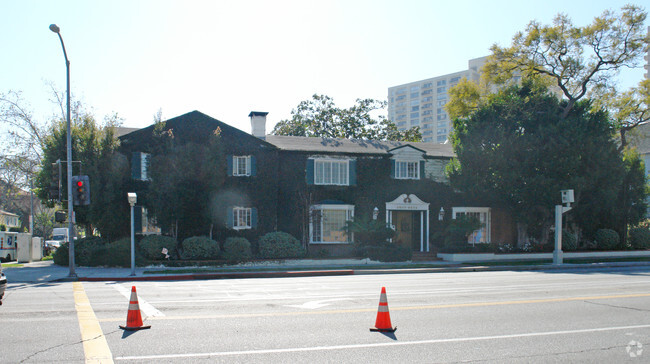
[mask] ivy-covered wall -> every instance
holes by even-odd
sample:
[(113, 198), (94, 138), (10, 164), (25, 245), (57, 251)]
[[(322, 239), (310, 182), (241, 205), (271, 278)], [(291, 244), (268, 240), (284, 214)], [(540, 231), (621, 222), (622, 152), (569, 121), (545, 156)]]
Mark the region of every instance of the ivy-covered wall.
[[(429, 179), (435, 175), (441, 181), (440, 175), (431, 169), (426, 178), (419, 180), (405, 180), (391, 178), (391, 164), (390, 155), (383, 156), (351, 154), (346, 156), (356, 159), (356, 186), (328, 186), (308, 184), (306, 176), (307, 159), (314, 156), (323, 156), (327, 154), (290, 151), (280, 151), (279, 162), (279, 184), (278, 229), (290, 233), (306, 244), (309, 240), (309, 206), (332, 200), (355, 206), (354, 217), (371, 218), (374, 207), (379, 208), (379, 219), (384, 220), (386, 215), (385, 205), (402, 194), (414, 194), (430, 205), (430, 233), (432, 237), (436, 230), (443, 228), (437, 218), (440, 207), (444, 207), (445, 211), (451, 211), (451, 207), (464, 203), (449, 185)], [(333, 254), (343, 250), (340, 245), (330, 246), (315, 243), (310, 249), (330, 249)], [(434, 164), (444, 165), (445, 159), (438, 159)], [(339, 153), (331, 156), (341, 156)]]

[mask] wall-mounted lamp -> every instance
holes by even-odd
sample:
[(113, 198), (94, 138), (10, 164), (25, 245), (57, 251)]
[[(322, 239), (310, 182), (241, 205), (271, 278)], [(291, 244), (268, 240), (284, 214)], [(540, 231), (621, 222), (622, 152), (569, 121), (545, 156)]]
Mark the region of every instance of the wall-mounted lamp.
[(377, 220), (379, 212), (379, 211), (378, 207), (374, 207), (373, 212), (373, 220)]
[(444, 214), (445, 212), (443, 207), (442, 206), (439, 212), (438, 217), (439, 221), (443, 221), (444, 217)]

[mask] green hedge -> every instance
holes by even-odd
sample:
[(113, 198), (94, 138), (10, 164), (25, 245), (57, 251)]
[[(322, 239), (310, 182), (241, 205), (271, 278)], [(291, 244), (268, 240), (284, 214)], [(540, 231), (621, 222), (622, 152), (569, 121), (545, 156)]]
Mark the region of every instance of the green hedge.
[(162, 253), (163, 248), (165, 248), (169, 251), (169, 255), (176, 251), (176, 240), (171, 237), (159, 235), (148, 235), (143, 238), (139, 243), (139, 247), (144, 257), (151, 260), (164, 260), (166, 255)]
[(368, 246), (363, 249), (364, 254), (363, 255), (370, 259), (374, 261), (387, 262), (401, 262), (411, 260), (412, 256), (412, 250), (410, 247), (391, 243), (392, 244), (388, 244), (380, 246)]
[(251, 249), (251, 245), (249, 241), (245, 238), (237, 237), (230, 237), (226, 239), (224, 244), (222, 258), (230, 262), (239, 262), (246, 261), (250, 260), (252, 256)]
[(613, 250), (619, 247), (620, 238), (617, 232), (613, 230), (609, 229), (600, 229), (596, 231), (594, 240), (598, 249), (607, 250)]
[(260, 238), (258, 243), (259, 247), (259, 257), (263, 259), (271, 259), (294, 258), (304, 257), (307, 254), (305, 250), (297, 239), (287, 233), (281, 232), (274, 232), (266, 234)]
[(578, 246), (577, 236), (576, 235), (565, 230), (563, 230), (562, 233), (562, 250), (565, 251), (573, 251), (577, 250)]
[(643, 227), (636, 227), (638, 228), (633, 228), (629, 230), (629, 242), (633, 249), (646, 249), (650, 248), (650, 229)]
[(218, 242), (215, 241), (207, 237), (191, 237), (184, 240), (182, 244), (182, 251), (181, 258), (190, 260), (217, 259), (220, 251)]
[[(106, 243), (101, 237), (91, 237), (75, 240), (75, 266), (106, 266), (131, 267), (131, 251), (130, 238), (126, 238), (110, 243)], [(64, 243), (54, 252), (53, 259), (55, 264), (65, 266), (69, 266), (69, 243)], [(143, 261), (142, 255), (136, 249), (136, 265), (141, 265)]]

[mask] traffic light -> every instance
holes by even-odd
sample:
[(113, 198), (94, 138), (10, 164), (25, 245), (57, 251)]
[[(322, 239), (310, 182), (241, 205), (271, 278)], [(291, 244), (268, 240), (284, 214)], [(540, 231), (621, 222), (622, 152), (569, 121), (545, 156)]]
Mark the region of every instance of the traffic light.
[(64, 211), (55, 211), (55, 222), (57, 222), (61, 223), (66, 221), (66, 212)]
[(60, 161), (57, 161), (57, 163), (52, 163), (53, 167), (51, 175), (51, 181), (48, 192), (48, 196), (50, 200), (56, 200), (60, 201), (60, 173), (61, 175)]
[(73, 205), (90, 205), (90, 190), (89, 177), (86, 175), (82, 175), (80, 176), (72, 176), (73, 200)]

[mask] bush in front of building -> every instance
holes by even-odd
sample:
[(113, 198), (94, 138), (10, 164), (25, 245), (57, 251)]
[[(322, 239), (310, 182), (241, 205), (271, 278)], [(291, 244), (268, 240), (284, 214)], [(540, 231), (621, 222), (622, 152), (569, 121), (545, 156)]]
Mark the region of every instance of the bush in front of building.
[[(130, 238), (124, 238), (105, 245), (106, 249), (106, 253), (105, 254), (106, 260), (104, 265), (114, 267), (131, 267), (131, 242)], [(135, 261), (136, 265), (141, 265), (143, 261), (142, 255), (136, 250), (135, 255)]]
[(646, 249), (650, 248), (650, 230), (645, 227), (637, 227), (629, 230), (629, 242), (633, 249)]
[(577, 250), (578, 246), (578, 242), (576, 234), (570, 232), (566, 230), (562, 230), (562, 250), (567, 251), (573, 251)]
[(305, 256), (306, 252), (297, 239), (288, 233), (282, 232), (273, 232), (266, 234), (260, 238), (258, 243), (259, 257), (263, 259), (301, 258)]
[(238, 237), (228, 237), (225, 242), (223, 248), (222, 258), (232, 263), (247, 261), (251, 259), (252, 255), (250, 242), (246, 238)]
[(615, 230), (609, 229), (600, 229), (596, 231), (594, 239), (597, 249), (606, 250), (613, 250), (618, 248), (620, 242), (620, 238), (618, 234)]
[(164, 247), (167, 251), (170, 256), (176, 249), (176, 240), (172, 237), (160, 235), (148, 235), (143, 238), (139, 243), (139, 247), (143, 255), (146, 259), (155, 260), (164, 260), (166, 255), (162, 253)]
[(53, 256), (53, 258), (54, 264), (62, 266), (68, 266), (69, 264), (69, 244), (67, 243), (63, 243), (54, 251)]
[(216, 241), (204, 236), (198, 236), (185, 239), (182, 244), (182, 250), (181, 257), (182, 259), (193, 260), (216, 259), (219, 255), (220, 251), (219, 245)]
[(388, 243), (384, 244), (364, 247), (362, 251), (364, 256), (374, 261), (385, 262), (399, 262), (411, 260), (412, 256), (412, 249), (408, 246), (398, 244)]

